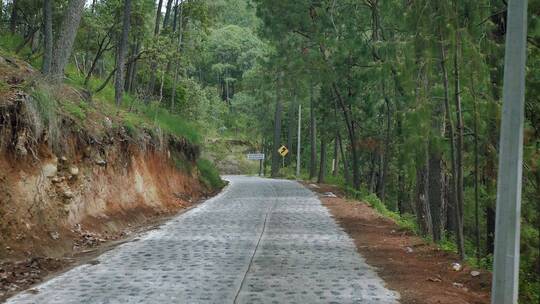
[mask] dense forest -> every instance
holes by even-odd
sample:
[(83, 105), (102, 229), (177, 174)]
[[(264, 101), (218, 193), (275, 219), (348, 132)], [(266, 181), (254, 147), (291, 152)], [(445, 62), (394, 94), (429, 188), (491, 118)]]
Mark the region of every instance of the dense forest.
[[(494, 242), (495, 209), (507, 2), (503, 0), (396, 1), (362, 0), (156, 0), (1, 0), (0, 5), (0, 52), (24, 59), (42, 72), (42, 81), (52, 85), (64, 82), (79, 88), (91, 100), (104, 100), (122, 111), (143, 113), (163, 128), (192, 140), (226, 137), (249, 141), (269, 156), (265, 164), (273, 177), (294, 177), (296, 162), (300, 157), (302, 178), (337, 184), (366, 198), (379, 200), (389, 212), (416, 232), (478, 266), (491, 268)], [(534, 303), (540, 299), (539, 211), (540, 203), (540, 0), (531, 0), (529, 4), (522, 213), (520, 291), (521, 303)], [(126, 116), (125, 127), (129, 129), (140, 123), (136, 116)], [(277, 151), (282, 144), (291, 151), (283, 160)], [(301, 154), (297, 155), (297, 128), (300, 123)], [(84, 109), (69, 109), (81, 118)]]

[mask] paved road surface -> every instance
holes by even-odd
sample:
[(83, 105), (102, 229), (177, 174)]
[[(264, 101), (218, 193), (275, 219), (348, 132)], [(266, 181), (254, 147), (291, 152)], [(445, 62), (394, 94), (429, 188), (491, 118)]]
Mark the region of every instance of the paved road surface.
[(100, 256), (98, 264), (80, 266), (37, 287), (38, 293), (22, 293), (11, 299), (7, 303), (57, 303), (61, 304), (104, 303), (307, 303), (397, 303), (396, 295), (384, 287), (382, 281), (356, 251), (353, 242), (339, 227), (314, 194), (295, 182), (251, 177), (227, 176), (231, 183), (222, 194), (175, 218), (160, 228), (142, 235), (139, 240), (124, 244)]

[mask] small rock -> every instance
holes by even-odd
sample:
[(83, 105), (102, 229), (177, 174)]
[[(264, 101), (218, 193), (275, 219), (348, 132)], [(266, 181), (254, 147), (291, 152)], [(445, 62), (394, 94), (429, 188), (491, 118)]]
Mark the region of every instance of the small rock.
[(435, 282), (439, 282), (443, 281), (439, 278), (435, 277), (431, 277), (427, 279), (428, 281)]
[(323, 196), (328, 197), (334, 198), (337, 197), (334, 193), (330, 192), (325, 192), (323, 195)]
[(472, 271), (470, 272), (471, 276), (475, 277), (480, 275), (480, 272), (478, 271)]
[(100, 166), (106, 166), (107, 164), (107, 162), (106, 161), (102, 159), (99, 159), (95, 161), (96, 164)]
[(452, 270), (457, 271), (461, 271), (462, 267), (462, 265), (458, 263), (452, 263), (451, 268), (452, 266)]
[(74, 198), (75, 196), (75, 194), (70, 190), (66, 190), (63, 192), (63, 196), (68, 199)]
[(63, 178), (55, 176), (55, 178), (54, 176), (51, 180), (51, 182), (57, 184), (62, 182), (63, 180)]
[(64, 163), (67, 162), (67, 157), (65, 156), (61, 156), (60, 159), (60, 161)]
[(79, 172), (79, 171), (78, 167), (75, 166), (71, 166), (69, 169), (70, 174), (73, 176), (78, 176)]
[(58, 169), (57, 168), (56, 164), (50, 163), (48, 163), (42, 167), (42, 172), (43, 176), (48, 177), (52, 177), (56, 175)]
[(50, 232), (50, 237), (54, 240), (58, 240), (60, 237), (58, 232), (54, 231), (52, 232)]
[(104, 125), (107, 129), (111, 129), (113, 126), (113, 124), (110, 118), (109, 117), (105, 117), (104, 121)]
[(406, 247), (406, 252), (408, 253), (412, 253), (413, 251), (414, 250), (410, 247)]
[(452, 283), (453, 287), (458, 288), (464, 288), (464, 285), (462, 283), (454, 282)]

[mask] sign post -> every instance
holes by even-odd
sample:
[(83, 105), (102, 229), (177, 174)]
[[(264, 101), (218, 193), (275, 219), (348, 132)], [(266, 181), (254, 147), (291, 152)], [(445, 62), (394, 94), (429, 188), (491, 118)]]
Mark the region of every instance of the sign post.
[(247, 159), (250, 160), (258, 160), (259, 162), (259, 176), (262, 176), (263, 162), (263, 161), (265, 158), (265, 154), (263, 153), (250, 153), (248, 154), (247, 155)]
[(518, 293), (520, 248), (520, 215), (521, 203), (523, 140), (525, 76), (527, 21), (527, 0), (513, 0), (508, 2), (503, 93), (503, 102), (500, 141), (499, 165), (497, 191), (496, 212), (495, 240), (491, 304), (517, 304)]
[(301, 104), (299, 104), (298, 113), (298, 127), (297, 146), (297, 156), (296, 169), (296, 178), (298, 179), (300, 178), (300, 174), (301, 154), (301, 147), (300, 149), (301, 143)]
[(278, 152), (282, 157), (282, 167), (284, 167), (284, 158), (289, 152), (288, 148), (286, 146), (282, 145), (278, 150)]

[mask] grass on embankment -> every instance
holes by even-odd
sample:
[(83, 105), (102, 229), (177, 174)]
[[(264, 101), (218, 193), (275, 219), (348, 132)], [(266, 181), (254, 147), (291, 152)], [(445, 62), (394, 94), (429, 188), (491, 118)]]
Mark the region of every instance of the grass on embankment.
[[(111, 81), (103, 89), (96, 93), (97, 89), (105, 80), (99, 77), (91, 77), (85, 86), (85, 76), (74, 65), (69, 65), (66, 69), (66, 80), (64, 85), (53, 86), (42, 80), (38, 71), (41, 65), (41, 58), (32, 54), (27, 46), (17, 51), (22, 42), (21, 37), (8, 35), (0, 35), (0, 56), (13, 59), (20, 63), (20, 67), (6, 66), (2, 72), (24, 80), (21, 85), (13, 86), (0, 80), (0, 92), (12, 90), (22, 90), (29, 94), (35, 123), (37, 128), (46, 128), (52, 141), (59, 140), (60, 134), (59, 122), (62, 117), (69, 117), (73, 123), (74, 128), (87, 130), (93, 134), (98, 135), (105, 130), (104, 125), (108, 123), (110, 127), (117, 128), (122, 127), (130, 137), (136, 140), (140, 134), (148, 134), (156, 138), (162, 138), (165, 134), (185, 141), (191, 145), (202, 146), (202, 139), (199, 131), (203, 127), (195, 122), (187, 120), (177, 113), (171, 113), (154, 100), (145, 102), (126, 91), (119, 107), (114, 102), (115, 91)], [(193, 164), (182, 157), (174, 162), (183, 162), (182, 166), (177, 165), (180, 169), (190, 171), (194, 166), (199, 172), (199, 180), (210, 189), (218, 189), (224, 185), (212, 163), (202, 159)], [(34, 71), (29, 74), (22, 72), (23, 66), (27, 66), (26, 62), (30, 63)]]

